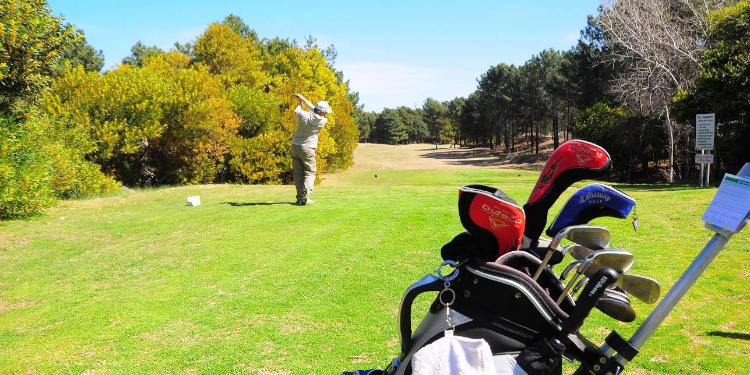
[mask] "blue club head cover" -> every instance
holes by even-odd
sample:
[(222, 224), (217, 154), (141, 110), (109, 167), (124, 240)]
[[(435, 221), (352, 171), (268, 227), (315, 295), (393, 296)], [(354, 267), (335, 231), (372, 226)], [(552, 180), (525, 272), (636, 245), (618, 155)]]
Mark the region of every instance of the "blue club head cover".
[(594, 218), (606, 216), (620, 218), (626, 218), (635, 206), (636, 202), (633, 198), (621, 191), (612, 187), (601, 184), (591, 184), (581, 188), (570, 197), (546, 231), (547, 236), (553, 237), (561, 230), (567, 226), (585, 224), (594, 219)]

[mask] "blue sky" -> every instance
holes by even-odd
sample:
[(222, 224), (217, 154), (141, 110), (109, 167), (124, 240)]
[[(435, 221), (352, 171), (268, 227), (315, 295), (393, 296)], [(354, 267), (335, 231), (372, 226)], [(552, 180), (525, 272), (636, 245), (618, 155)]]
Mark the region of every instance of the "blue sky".
[(185, 43), (194, 40), (211, 22), (220, 21), (231, 12), (238, 15), (262, 37), (280, 37), (304, 41), (309, 34), (315, 37), (321, 46), (334, 45), (339, 53), (335, 64), (351, 82), (352, 89), (359, 92), (365, 109), (379, 111), (384, 107), (421, 106), (427, 97), (445, 100), (467, 95), (476, 89), (476, 79), (491, 66), (499, 63), (522, 64), (533, 55), (547, 48), (566, 50), (575, 44), (589, 14), (594, 14), (600, 2), (596, 0), (554, 1), (467, 0), (463, 1), (380, 1), (376, 2), (336, 1), (244, 0), (178, 1), (156, 0), (50, 0), (49, 5), (54, 12), (83, 30), (90, 45), (105, 52), (105, 70), (116, 66), (130, 51), (130, 47), (139, 40), (145, 44), (170, 49), (175, 42)]

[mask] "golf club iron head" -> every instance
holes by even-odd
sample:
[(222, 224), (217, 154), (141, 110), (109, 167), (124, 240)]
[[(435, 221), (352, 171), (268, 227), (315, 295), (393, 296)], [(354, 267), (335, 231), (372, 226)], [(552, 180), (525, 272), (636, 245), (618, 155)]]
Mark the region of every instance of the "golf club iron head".
[(575, 284), (578, 278), (583, 274), (588, 277), (603, 268), (609, 268), (621, 274), (631, 267), (635, 257), (629, 251), (618, 249), (605, 249), (594, 252), (588, 256), (582, 261), (577, 261), (572, 264), (564, 271), (565, 275), (561, 275), (561, 278), (565, 277), (573, 268), (577, 269), (575, 276), (566, 286), (556, 302), (560, 304), (563, 299)]
[(629, 214), (637, 203), (634, 199), (621, 191), (610, 186), (601, 184), (591, 184), (581, 188), (570, 197), (548, 228), (546, 234), (551, 237), (564, 228), (573, 225), (585, 224), (596, 218), (606, 216), (625, 219)]
[(611, 268), (621, 274), (630, 269), (634, 261), (634, 257), (632, 253), (626, 250), (620, 249), (602, 249), (594, 252), (587, 256), (584, 261), (587, 265), (581, 271), (588, 277), (593, 274), (599, 269), (604, 267)]
[[(650, 304), (655, 304), (660, 296), (660, 284), (654, 279), (639, 275), (629, 274), (622, 274), (615, 285), (610, 286), (610, 288), (618, 287), (645, 303)], [(588, 279), (588, 277), (584, 277), (575, 285), (570, 294), (575, 295)]]
[(649, 304), (653, 304), (657, 302), (660, 296), (660, 285), (656, 280), (644, 276), (629, 274), (623, 274), (618, 280), (618, 286), (643, 302)]
[(574, 259), (579, 260), (584, 260), (585, 258), (596, 250), (588, 248), (584, 246), (577, 244), (572, 244), (564, 248), (564, 253), (571, 255)]
[(579, 260), (571, 263), (566, 267), (560, 275), (559, 277), (560, 281), (561, 281), (565, 280), (571, 271), (581, 266), (581, 264), (585, 261), (581, 260)]
[(572, 231), (567, 235), (567, 239), (575, 243), (594, 250), (606, 249), (609, 245), (611, 236), (609, 231), (606, 227), (597, 226), (579, 225), (570, 227), (568, 228), (577, 228), (576, 230)]
[(619, 321), (626, 322), (631, 322), (635, 320), (636, 314), (630, 303), (630, 301), (626, 294), (614, 289), (607, 289), (597, 303), (596, 307), (605, 314)]
[(606, 228), (598, 226), (578, 225), (565, 228), (557, 233), (548, 246), (543, 260), (532, 279), (537, 280), (542, 271), (547, 265), (550, 259), (555, 251), (561, 252), (565, 249), (559, 249), (560, 243), (566, 238), (572, 241), (583, 245), (590, 248), (605, 248), (609, 245), (610, 233)]

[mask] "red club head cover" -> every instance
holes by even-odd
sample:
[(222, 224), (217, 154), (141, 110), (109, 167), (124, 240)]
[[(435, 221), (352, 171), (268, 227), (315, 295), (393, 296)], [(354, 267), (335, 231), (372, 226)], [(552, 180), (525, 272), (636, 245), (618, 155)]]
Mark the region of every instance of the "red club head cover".
[(498, 189), (481, 185), (470, 185), (459, 189), (459, 214), (463, 226), (477, 242), (478, 248), (471, 250), (477, 254), (461, 254), (465, 256), (479, 257), (487, 261), (493, 261), (506, 252), (519, 249), (523, 236), (525, 225), (525, 215), (523, 209), (513, 200)]
[[(583, 179), (587, 178), (587, 171), (592, 172), (597, 176), (599, 171), (609, 167), (611, 161), (608, 152), (602, 147), (592, 143), (580, 140), (572, 140), (564, 143), (555, 150), (546, 163), (540, 176), (530, 196), (527, 204), (532, 204), (544, 198), (546, 194), (553, 192), (555, 185), (560, 183), (559, 179), (560, 175), (566, 172), (570, 173), (578, 170)], [(571, 181), (560, 192), (560, 193), (571, 184), (576, 181)]]
[(592, 143), (580, 140), (572, 140), (564, 143), (555, 150), (546, 163), (524, 209), (527, 219), (525, 234), (534, 244), (541, 234), (546, 222), (548, 210), (566, 188), (574, 182), (599, 176), (607, 171), (612, 163), (607, 151), (602, 147)]

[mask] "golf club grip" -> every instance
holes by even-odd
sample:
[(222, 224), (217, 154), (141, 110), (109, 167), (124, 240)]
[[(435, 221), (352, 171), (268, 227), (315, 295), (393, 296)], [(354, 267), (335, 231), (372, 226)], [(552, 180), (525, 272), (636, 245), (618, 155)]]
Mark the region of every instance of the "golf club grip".
[(575, 332), (580, 328), (587, 317), (605, 291), (607, 286), (617, 281), (619, 276), (617, 272), (609, 268), (602, 268), (591, 276), (588, 282), (584, 288), (580, 296), (576, 299), (575, 306), (568, 318), (563, 323), (563, 330), (567, 333), (571, 333)]
[(439, 291), (443, 289), (443, 280), (431, 274), (424, 277), (410, 286), (404, 293), (399, 310), (399, 324), (401, 339), (401, 346), (402, 358), (408, 351), (411, 346), (412, 333), (411, 324), (411, 309), (414, 299), (419, 295), (425, 292), (432, 291)]

